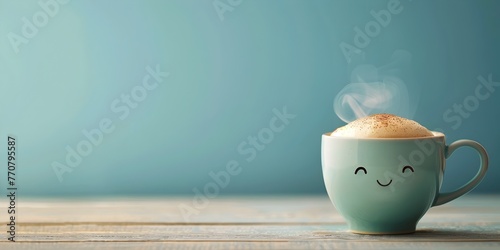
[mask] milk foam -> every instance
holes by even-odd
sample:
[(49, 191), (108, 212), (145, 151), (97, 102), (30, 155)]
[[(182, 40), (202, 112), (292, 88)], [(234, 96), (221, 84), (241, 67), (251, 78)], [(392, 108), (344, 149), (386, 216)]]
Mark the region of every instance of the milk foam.
[(353, 137), (360, 138), (405, 138), (422, 137), (433, 136), (433, 133), (415, 121), (390, 114), (376, 114), (370, 116), (364, 117), (351, 122), (344, 126), (337, 129), (330, 134), (333, 136)]

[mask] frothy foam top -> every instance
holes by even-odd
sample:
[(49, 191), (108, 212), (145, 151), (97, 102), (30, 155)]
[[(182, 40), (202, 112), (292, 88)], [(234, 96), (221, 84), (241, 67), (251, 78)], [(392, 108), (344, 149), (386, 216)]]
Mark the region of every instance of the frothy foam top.
[(361, 118), (351, 122), (344, 126), (337, 129), (330, 134), (333, 136), (356, 137), (359, 138), (403, 138), (422, 137), (433, 136), (433, 133), (415, 121), (390, 114), (376, 114), (362, 118)]

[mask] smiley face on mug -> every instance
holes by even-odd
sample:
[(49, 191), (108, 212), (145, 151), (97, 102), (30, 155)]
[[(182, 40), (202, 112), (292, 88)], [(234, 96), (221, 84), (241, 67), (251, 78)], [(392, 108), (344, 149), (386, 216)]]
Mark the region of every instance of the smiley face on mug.
[[(416, 171), (414, 169), (412, 166), (408, 165), (405, 166), (404, 165), (401, 171), (402, 175), (402, 176), (407, 177)], [(380, 186), (383, 187), (387, 187), (393, 183), (394, 178), (391, 178), (387, 173), (389, 172), (386, 172), (385, 176), (388, 177), (385, 179), (388, 179), (388, 182), (382, 182), (378, 179), (376, 179), (376, 183)], [(355, 175), (368, 175), (368, 172), (366, 168), (362, 166), (360, 166), (356, 168), (354, 172)], [(401, 178), (396, 178), (399, 179)]]

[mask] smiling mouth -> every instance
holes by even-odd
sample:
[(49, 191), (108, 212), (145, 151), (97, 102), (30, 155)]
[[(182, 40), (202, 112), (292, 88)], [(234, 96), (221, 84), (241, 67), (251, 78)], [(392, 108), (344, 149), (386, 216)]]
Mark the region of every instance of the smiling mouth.
[(385, 187), (391, 184), (392, 183), (392, 179), (388, 182), (390, 183), (385, 184), (385, 185), (380, 183), (377, 179), (377, 183), (381, 186)]

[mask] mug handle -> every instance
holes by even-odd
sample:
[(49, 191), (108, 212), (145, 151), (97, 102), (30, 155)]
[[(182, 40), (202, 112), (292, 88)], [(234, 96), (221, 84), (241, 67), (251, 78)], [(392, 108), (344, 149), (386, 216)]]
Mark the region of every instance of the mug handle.
[(453, 192), (439, 193), (432, 206), (438, 206), (444, 204), (453, 200), (467, 193), (479, 184), (484, 177), (488, 168), (488, 161), (489, 163), (488, 155), (485, 149), (482, 145), (477, 142), (470, 140), (458, 140), (445, 147), (445, 158), (447, 159), (454, 151), (460, 147), (465, 146), (470, 147), (474, 149), (479, 153), (480, 159), (480, 167), (476, 175), (467, 183)]

